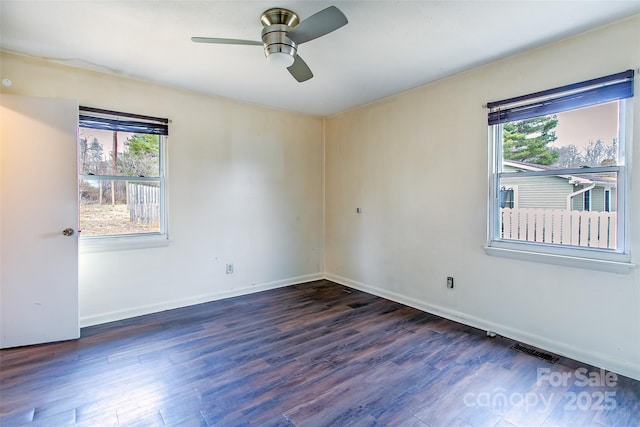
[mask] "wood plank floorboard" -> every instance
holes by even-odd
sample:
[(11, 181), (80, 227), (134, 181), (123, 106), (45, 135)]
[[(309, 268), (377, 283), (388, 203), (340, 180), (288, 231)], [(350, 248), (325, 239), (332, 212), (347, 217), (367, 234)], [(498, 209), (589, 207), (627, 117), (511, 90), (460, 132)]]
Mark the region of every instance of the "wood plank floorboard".
[(172, 310), (82, 329), (80, 340), (0, 350), (0, 425), (4, 427), (33, 426), (282, 426), (529, 427), (616, 427), (640, 427), (640, 382), (616, 374), (614, 384), (583, 383), (582, 378), (600, 378), (602, 370), (562, 357), (554, 364), (511, 348), (514, 342), (504, 337), (488, 338), (485, 332), (327, 281), (323, 280)]

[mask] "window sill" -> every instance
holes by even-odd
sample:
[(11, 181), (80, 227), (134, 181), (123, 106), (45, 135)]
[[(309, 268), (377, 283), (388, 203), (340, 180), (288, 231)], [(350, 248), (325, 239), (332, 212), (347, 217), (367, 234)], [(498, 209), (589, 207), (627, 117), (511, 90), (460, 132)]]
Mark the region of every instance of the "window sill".
[(161, 247), (165, 247), (169, 245), (169, 241), (167, 235), (163, 234), (150, 234), (134, 236), (130, 235), (124, 236), (94, 237), (79, 238), (79, 253), (92, 253), (131, 250), (152, 248)]
[(495, 245), (490, 246), (485, 246), (485, 251), (488, 255), (512, 259), (558, 265), (603, 271), (620, 274), (628, 274), (632, 269), (636, 268), (636, 264), (623, 259), (619, 260), (589, 258), (571, 255), (558, 254), (528, 250), (520, 248), (506, 247), (502, 247)]

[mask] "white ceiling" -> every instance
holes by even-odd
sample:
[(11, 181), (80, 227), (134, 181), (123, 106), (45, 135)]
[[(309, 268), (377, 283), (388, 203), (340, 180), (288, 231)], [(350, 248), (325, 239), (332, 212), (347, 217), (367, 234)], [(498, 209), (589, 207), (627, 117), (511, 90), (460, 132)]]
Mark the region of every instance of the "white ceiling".
[[(303, 113), (326, 116), (383, 98), (477, 66), (639, 13), (640, 0), (534, 1), (409, 1), (405, 0), (383, 1), (358, 0), (344, 1), (194, 1), (158, 0), (154, 1), (84, 0), (64, 1), (0, 0), (0, 48), (77, 66), (114, 73), (201, 92)], [(315, 78), (299, 84), (287, 72), (266, 62), (261, 47), (197, 44), (190, 41), (191, 36), (260, 40), (261, 24), (258, 19), (264, 10), (276, 6), (291, 9), (303, 19), (330, 5), (340, 7), (350, 23), (328, 35), (301, 45), (298, 51), (313, 71)], [(18, 84), (21, 76), (2, 75)]]

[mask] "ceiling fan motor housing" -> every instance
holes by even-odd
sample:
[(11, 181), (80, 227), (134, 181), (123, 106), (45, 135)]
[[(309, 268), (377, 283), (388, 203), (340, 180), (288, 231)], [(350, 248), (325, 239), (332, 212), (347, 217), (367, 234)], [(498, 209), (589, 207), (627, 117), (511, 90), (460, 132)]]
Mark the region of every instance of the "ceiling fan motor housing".
[(264, 49), (266, 58), (269, 58), (272, 53), (281, 53), (290, 55), (292, 60), (296, 53), (297, 47), (296, 43), (287, 37), (287, 34), (291, 27), (281, 24), (275, 24), (264, 28), (262, 32), (262, 39), (265, 45)]
[(261, 34), (264, 45), (264, 52), (268, 60), (271, 60), (287, 67), (293, 64), (297, 49), (297, 44), (290, 39), (286, 34), (299, 23), (299, 18), (295, 13), (287, 9), (279, 8), (273, 8), (264, 12), (260, 19), (264, 27)]

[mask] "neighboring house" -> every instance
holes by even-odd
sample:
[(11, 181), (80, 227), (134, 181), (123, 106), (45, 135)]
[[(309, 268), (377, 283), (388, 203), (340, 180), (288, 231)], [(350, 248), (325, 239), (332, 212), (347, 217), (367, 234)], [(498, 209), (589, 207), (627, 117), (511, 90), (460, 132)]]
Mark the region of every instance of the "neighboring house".
[(509, 160), (503, 160), (503, 172), (514, 172), (514, 177), (503, 177), (501, 181), (503, 185), (500, 192), (501, 207), (514, 208), (556, 209), (561, 210), (607, 212), (614, 212), (616, 208), (616, 180), (606, 176), (601, 176), (594, 180), (592, 175), (588, 177), (579, 175), (562, 175), (517, 177), (517, 171), (536, 171), (553, 169), (551, 167)]

